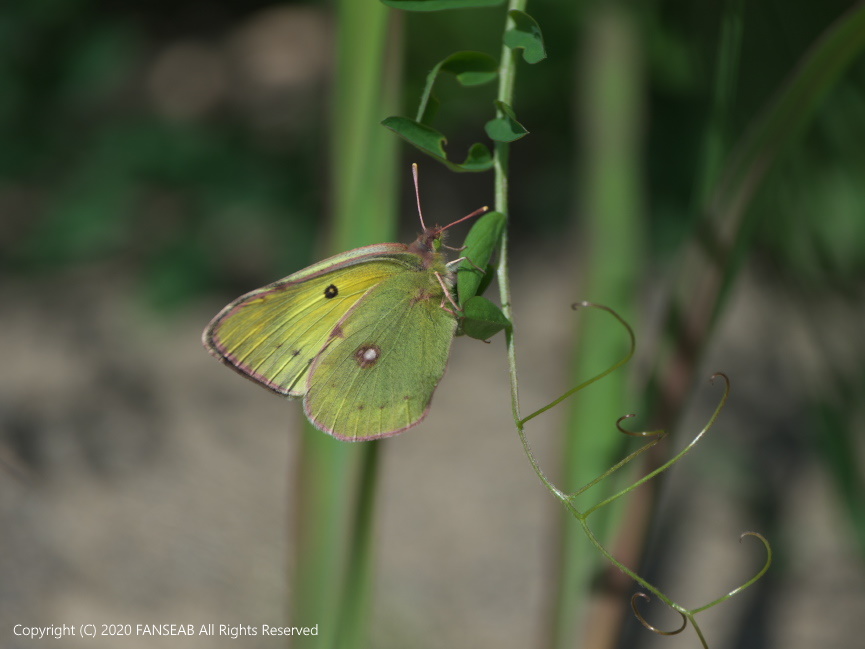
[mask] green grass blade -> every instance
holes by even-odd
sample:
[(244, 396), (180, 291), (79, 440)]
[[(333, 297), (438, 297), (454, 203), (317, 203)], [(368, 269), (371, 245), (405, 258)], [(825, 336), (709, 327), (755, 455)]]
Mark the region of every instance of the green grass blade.
[(715, 193), (713, 204), (718, 220), (733, 221), (725, 230), (733, 230), (754, 191), (783, 148), (796, 138), (808, 123), (817, 107), (842, 74), (865, 48), (865, 3), (859, 3), (831, 25), (803, 57), (773, 101), (753, 124), (740, 143), (725, 170)]
[(723, 309), (727, 292), (738, 269), (735, 256), (741, 254), (747, 244), (747, 233), (754, 230), (754, 222), (745, 223), (745, 218), (758, 219), (761, 215), (747, 210), (757, 190), (785, 147), (798, 137), (810, 121), (818, 105), (841, 75), (865, 48), (865, 3), (859, 3), (829, 26), (804, 56), (763, 112), (757, 117), (733, 150), (704, 209), (704, 220), (701, 228), (684, 255), (674, 301), (668, 309), (666, 329), (674, 345), (670, 358), (661, 359), (664, 368), (659, 371), (658, 392), (663, 402), (656, 409), (663, 421), (671, 421), (682, 406), (694, 383), (696, 368), (716, 317)]
[[(583, 236), (585, 263), (579, 270), (580, 297), (609, 305), (631, 321), (638, 277), (642, 224), (642, 194), (640, 161), (643, 81), (633, 18), (619, 9), (603, 8), (589, 17), (580, 99), (582, 117), (579, 125), (585, 142), (582, 164), (582, 212), (586, 224)], [(570, 420), (563, 451), (562, 488), (572, 492), (604, 472), (614, 461), (623, 441), (615, 428), (615, 419), (626, 412), (626, 374), (617, 371), (588, 388), (587, 398), (575, 397), (570, 410)], [(562, 511), (560, 525), (558, 580), (548, 646), (558, 649), (579, 646), (591, 576), (601, 557), (587, 550), (582, 530), (567, 511)], [(573, 385), (597, 373), (622, 356), (629, 343), (619, 327), (610, 327), (608, 318), (587, 312), (578, 312), (580, 334), (572, 369)], [(602, 541), (608, 541), (604, 520), (613, 515), (606, 510), (595, 526)], [(591, 499), (601, 499), (595, 489)]]
[[(350, 444), (339, 442), (308, 426), (302, 439), (298, 468), (295, 564), (292, 598), (292, 624), (318, 625), (319, 635), (294, 637), (293, 647), (317, 649), (353, 649), (366, 646), (370, 616), (373, 557), (372, 533), (375, 509), (378, 443)], [(409, 174), (396, 175), (396, 142), (379, 124), (383, 116), (395, 112), (399, 57), (387, 55), (391, 40), (399, 31), (400, 24), (390, 25), (390, 12), (381, 4), (342, 0), (338, 6), (338, 57), (331, 138), (331, 158), (334, 225), (328, 245), (328, 253), (394, 239), (397, 177), (408, 180)]]
[(295, 491), (294, 548), (294, 572), (292, 581), (290, 622), (294, 625), (311, 627), (318, 624), (318, 636), (297, 636), (291, 646), (298, 648), (318, 649), (334, 647), (340, 623), (340, 608), (345, 579), (352, 502), (346, 497), (357, 481), (357, 469), (363, 450), (331, 438), (308, 425), (304, 430), (298, 459), (297, 478), (292, 485)]

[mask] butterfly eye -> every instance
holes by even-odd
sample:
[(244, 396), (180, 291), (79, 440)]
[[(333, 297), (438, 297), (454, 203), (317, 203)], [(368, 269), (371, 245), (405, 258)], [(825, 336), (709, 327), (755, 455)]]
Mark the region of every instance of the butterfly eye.
[(328, 299), (332, 299), (338, 295), (338, 288), (333, 284), (329, 284), (324, 291), (324, 297)]

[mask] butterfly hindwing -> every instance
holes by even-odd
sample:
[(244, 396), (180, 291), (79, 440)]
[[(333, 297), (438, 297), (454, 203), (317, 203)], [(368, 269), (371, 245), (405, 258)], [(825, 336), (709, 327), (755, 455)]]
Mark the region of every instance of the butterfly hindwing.
[[(210, 352), (239, 372), (276, 392), (289, 396), (303, 396), (307, 385), (305, 378), (311, 362), (326, 344), (333, 329), (345, 315), (367, 292), (388, 279), (409, 271), (397, 254), (390, 258), (372, 254), (351, 256), (352, 251), (317, 264), (277, 282), (242, 296), (225, 307), (212, 321), (205, 331), (204, 342)], [(388, 250), (384, 245), (369, 248)]]
[(418, 423), (427, 413), (433, 393), (444, 372), (457, 323), (456, 317), (442, 306), (444, 292), (434, 274), (428, 271), (407, 271), (390, 276), (364, 295), (335, 326), (321, 352), (314, 360), (307, 379), (308, 386), (304, 400), (305, 413), (317, 427), (341, 439), (352, 440), (372, 439), (396, 434)]

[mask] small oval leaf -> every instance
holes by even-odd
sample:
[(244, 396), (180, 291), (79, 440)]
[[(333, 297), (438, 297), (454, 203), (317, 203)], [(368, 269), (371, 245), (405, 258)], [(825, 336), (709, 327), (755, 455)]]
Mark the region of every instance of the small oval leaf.
[(466, 303), (469, 299), (482, 292), (481, 287), (485, 281), (488, 286), (491, 278), (492, 267), (488, 264), (498, 246), (507, 219), (501, 212), (489, 212), (476, 221), (465, 239), (463, 255), (465, 257), (457, 269), (457, 288), (460, 306)]
[(443, 146), (446, 141), (445, 136), (438, 131), (428, 126), (407, 118), (398, 116), (390, 116), (380, 123), (391, 130), (417, 148), (437, 158), (445, 160), (446, 154)]
[(490, 169), (493, 164), (492, 155), (487, 147), (480, 143), (476, 143), (471, 146), (464, 162), (460, 164), (448, 160), (444, 147), (446, 139), (442, 133), (426, 125), (411, 119), (399, 116), (390, 116), (380, 123), (423, 152), (444, 164), (453, 171), (462, 172), (478, 172)]
[(508, 12), (513, 25), (505, 32), (503, 41), (506, 46), (514, 50), (523, 49), (523, 57), (526, 62), (533, 64), (543, 60), (546, 56), (542, 33), (538, 24), (533, 18), (524, 12), (517, 10), (512, 10)]
[(477, 295), (483, 295), (489, 287), (495, 277), (498, 268), (497, 264), (488, 264), (486, 268), (480, 284), (476, 292)]
[(485, 53), (472, 51), (460, 51), (450, 55), (436, 64), (427, 75), (425, 85), (419, 103), (416, 120), (425, 124), (431, 124), (431, 116), (428, 105), (435, 100), (432, 91), (440, 72), (447, 72), (454, 75), (462, 86), (473, 86), (489, 82), (496, 78), (498, 73), (498, 64), (496, 60)]
[(487, 340), (500, 331), (509, 328), (511, 325), (499, 307), (483, 296), (476, 296), (467, 301), (463, 309), (463, 316), (461, 322), (461, 332), (474, 339)]
[(460, 84), (464, 86), (480, 85), (494, 80), (498, 73), (498, 62), (491, 56), (482, 52), (470, 51), (460, 51), (449, 56), (438, 64), (437, 68), (455, 75)]
[(497, 100), (494, 102), (503, 116), (486, 122), (485, 131), (490, 138), (496, 141), (503, 142), (513, 142), (525, 136), (529, 132), (523, 125), (519, 123), (512, 108), (504, 102)]
[(448, 162), (448, 166), (457, 171), (465, 171), (476, 172), (485, 171), (493, 167), (493, 156), (487, 147), (481, 143), (475, 143), (470, 148), (466, 158), (462, 164), (458, 165)]

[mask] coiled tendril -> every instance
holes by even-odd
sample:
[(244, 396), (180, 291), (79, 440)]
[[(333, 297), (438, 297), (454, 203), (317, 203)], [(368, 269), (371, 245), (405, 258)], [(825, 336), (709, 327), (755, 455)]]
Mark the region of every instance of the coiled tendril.
[(671, 631), (665, 631), (654, 626), (648, 622), (638, 609), (637, 600), (640, 598), (650, 603), (651, 599), (646, 593), (640, 592), (635, 592), (631, 599), (632, 610), (635, 616), (645, 628), (659, 635), (669, 636), (676, 635), (684, 631), (688, 623), (688, 617), (680, 611), (676, 610), (682, 618), (682, 625), (678, 629)]
[(621, 424), (624, 420), (632, 418), (636, 416), (635, 414), (628, 414), (620, 417), (616, 422), (616, 427), (618, 431), (626, 435), (634, 437), (649, 437), (656, 436), (661, 437), (667, 434), (664, 429), (658, 429), (646, 431), (630, 431), (622, 427)]

